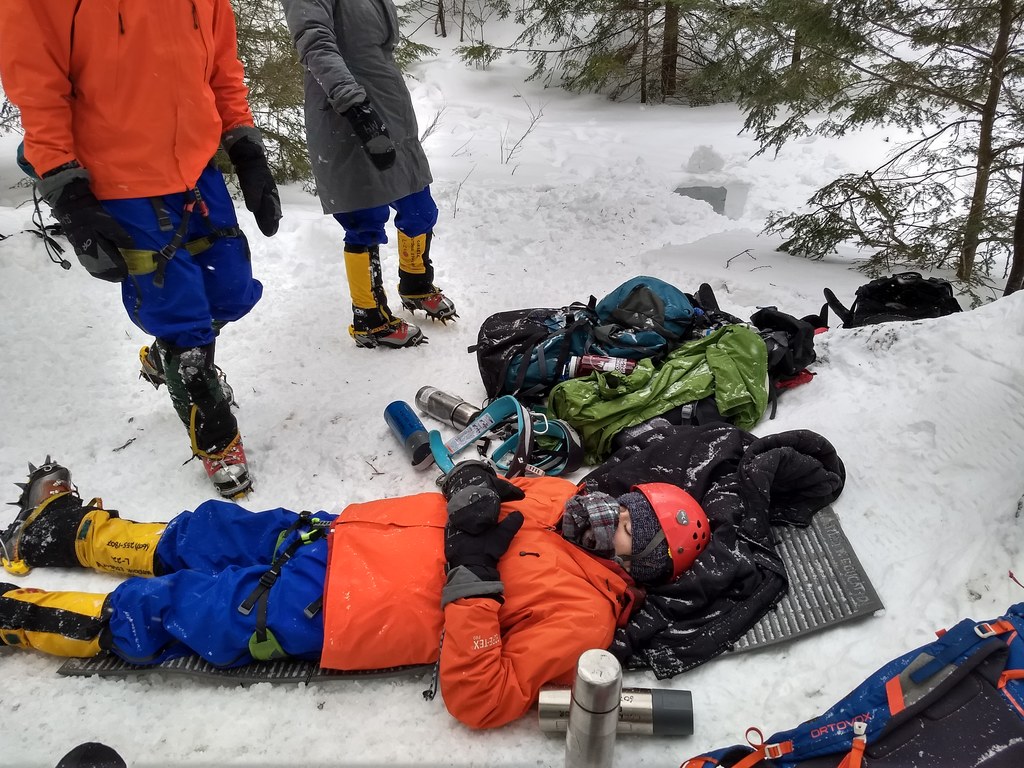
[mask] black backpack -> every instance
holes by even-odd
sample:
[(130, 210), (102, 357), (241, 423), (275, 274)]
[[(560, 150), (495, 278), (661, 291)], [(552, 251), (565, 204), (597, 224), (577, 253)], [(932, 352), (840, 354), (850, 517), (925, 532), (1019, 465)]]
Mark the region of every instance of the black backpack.
[(842, 322), (844, 329), (894, 321), (915, 320), (938, 317), (962, 311), (949, 282), (938, 278), (925, 278), (918, 272), (906, 272), (876, 279), (858, 288), (852, 305), (848, 310), (829, 288), (823, 289), (827, 304)]
[(768, 353), (768, 374), (773, 382), (797, 375), (816, 360), (814, 341), (816, 326), (806, 319), (800, 319), (780, 311), (774, 307), (763, 307), (750, 316), (750, 322), (757, 328), (766, 345)]
[(512, 310), (496, 313), (485, 319), (479, 331), (477, 343), (467, 349), (475, 353), (482, 381), (489, 400), (508, 394), (526, 402), (542, 400), (560, 378), (571, 355), (586, 355), (593, 343), (593, 330), (598, 320), (593, 306), (575, 303), (561, 308), (537, 308)]

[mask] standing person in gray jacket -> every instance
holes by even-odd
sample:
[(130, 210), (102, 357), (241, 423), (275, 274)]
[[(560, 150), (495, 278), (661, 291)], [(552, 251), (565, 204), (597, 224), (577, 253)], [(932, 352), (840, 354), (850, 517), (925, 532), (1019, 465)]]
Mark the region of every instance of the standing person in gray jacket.
[(282, 0), (287, 22), (305, 71), (304, 88), (307, 141), (318, 194), (325, 213), (333, 214), (345, 230), (345, 262), (353, 308), (353, 322), (349, 330), (358, 346), (399, 348), (421, 344), (427, 339), (418, 327), (394, 317), (389, 309), (380, 266), (379, 246), (387, 241), (385, 227), (394, 208), (399, 250), (399, 295), (406, 310), (423, 310), (430, 319), (444, 322), (457, 316), (454, 305), (434, 284), (430, 252), (432, 232), (439, 213), (428, 188), (432, 179), (427, 159), (418, 138), (418, 128), (411, 97), (392, 53), (399, 37), (399, 24), (393, 0)]

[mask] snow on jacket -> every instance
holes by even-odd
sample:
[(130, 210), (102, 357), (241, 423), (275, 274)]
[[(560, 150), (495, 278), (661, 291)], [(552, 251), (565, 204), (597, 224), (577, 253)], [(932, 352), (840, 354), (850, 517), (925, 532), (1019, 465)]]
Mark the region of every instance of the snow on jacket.
[(431, 663), (438, 659), (442, 628), (445, 636), (440, 652), (440, 687), (447, 708), (459, 721), (476, 728), (497, 727), (520, 717), (535, 703), (542, 685), (571, 683), (579, 655), (585, 650), (610, 646), (629, 585), (619, 569), (566, 541), (555, 529), (567, 499), (576, 492), (576, 486), (564, 479), (546, 477), (513, 480), (527, 493), (524, 500), (502, 505), (502, 516), (518, 508), (526, 520), (497, 566), (504, 584), (504, 604), (489, 598), (462, 598), (440, 609), (444, 575), (443, 533), (447, 515), (445, 499), (437, 492), (349, 505), (332, 524), (324, 604), (324, 643), (321, 666), (332, 669), (365, 670)]
[(819, 434), (801, 429), (758, 438), (730, 425), (712, 424), (698, 427), (667, 426), (640, 434), (584, 479), (586, 489), (621, 495), (637, 483), (660, 481), (682, 486), (702, 504), (712, 527), (712, 541), (690, 569), (669, 585), (648, 589), (645, 602), (617, 632), (612, 650), (628, 668), (651, 668), (659, 678), (672, 677), (705, 662), (724, 651), (750, 629), (787, 591), (786, 570), (774, 544), (773, 525), (809, 525), (815, 512), (837, 499), (845, 483), (845, 467), (830, 443)]
[(21, 111), (26, 157), (39, 174), (76, 159), (91, 173), (93, 192), (101, 199), (119, 199), (179, 193), (193, 186), (217, 150), (223, 132), (238, 126), (253, 126), (241, 64), (237, 57), (235, 20), (228, 0), (1, 0), (0, 5), (0, 75), (7, 96)]
[[(348, 212), (388, 204), (425, 188), (432, 180), (428, 163), (418, 137), (418, 127), (411, 96), (392, 53), (400, 35), (397, 12), (391, 0), (283, 0), (287, 21), (301, 61), (305, 69), (304, 86), (307, 142), (318, 194), (325, 213)], [(397, 152), (396, 164), (384, 171), (377, 170), (342, 112), (368, 98), (387, 126)]]
[(761, 418), (768, 403), (767, 348), (757, 333), (742, 325), (729, 325), (697, 340), (686, 343), (668, 355), (657, 368), (648, 360), (641, 360), (630, 375), (596, 373), (558, 383), (551, 392), (548, 405), (554, 417), (568, 421), (579, 433), (585, 449), (587, 463), (596, 464), (609, 455), (613, 437), (623, 429), (643, 422), (683, 405), (713, 395), (719, 413), (735, 425), (748, 430)]

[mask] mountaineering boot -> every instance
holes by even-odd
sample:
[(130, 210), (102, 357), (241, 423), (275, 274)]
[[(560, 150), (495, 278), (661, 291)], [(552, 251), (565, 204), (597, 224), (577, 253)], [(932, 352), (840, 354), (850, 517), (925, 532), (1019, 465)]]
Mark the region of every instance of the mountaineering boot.
[(37, 468), (29, 462), (29, 478), (27, 482), (17, 484), (22, 491), (18, 500), (11, 503), (20, 509), (14, 520), (0, 535), (0, 552), (3, 568), (17, 576), (27, 574), (33, 565), (64, 567), (73, 567), (79, 565), (74, 553), (74, 539), (84, 514), (81, 501), (70, 479), (70, 472), (64, 467), (55, 463), (48, 454), (43, 465)]
[(106, 604), (107, 594), (58, 591), (52, 592), (36, 589), (23, 589), (8, 583), (0, 583), (0, 645), (31, 649), (62, 657), (93, 657), (110, 645), (106, 640), (109, 613)]
[[(140, 364), (140, 370), (139, 377), (147, 381), (157, 389), (162, 385), (167, 383), (164, 367), (164, 346), (159, 339), (154, 339), (153, 344), (141, 347), (139, 352)], [(214, 365), (224, 396), (232, 406), (238, 406), (234, 397), (233, 390), (227, 380), (226, 375), (218, 366)]]
[(215, 344), (211, 343), (202, 347), (183, 348), (162, 344), (161, 356), (164, 362), (165, 381), (175, 409), (189, 433), (193, 454), (201, 459), (206, 472), (222, 497), (235, 499), (251, 490), (252, 480), (237, 424), (228, 395), (221, 383), (219, 369), (213, 364)]
[(36, 468), (30, 465), (29, 482), (17, 485), (23, 489), (18, 503), (19, 512), (14, 521), (0, 536), (4, 568), (15, 575), (24, 575), (34, 567), (83, 567), (120, 575), (152, 576), (156, 544), (166, 527), (166, 523), (138, 523), (121, 519), (116, 511), (104, 510), (100, 499), (92, 499), (87, 505), (83, 503), (71, 481), (70, 472), (47, 457), (43, 466)]
[(378, 247), (346, 245), (344, 253), (353, 311), (353, 322), (348, 331), (358, 346), (368, 348), (380, 347), (399, 348), (419, 345), (428, 341), (417, 326), (394, 317), (388, 307), (381, 274)]
[(398, 290), (404, 308), (410, 311), (421, 310), (432, 320), (438, 320), (445, 323), (458, 317), (454, 304), (433, 283), (434, 274), (429, 255), (432, 232), (410, 237), (399, 230), (398, 237), (398, 244), (400, 264), (399, 271), (400, 280)]
[(217, 413), (208, 421), (197, 405), (192, 406), (189, 431), (192, 442), (193, 453), (200, 458), (207, 474), (222, 497), (233, 499), (237, 499), (246, 494), (252, 488), (252, 478), (249, 472), (247, 459), (241, 437), (236, 426), (232, 437), (225, 445), (222, 440), (204, 440), (202, 436), (215, 434), (222, 431), (217, 425)]

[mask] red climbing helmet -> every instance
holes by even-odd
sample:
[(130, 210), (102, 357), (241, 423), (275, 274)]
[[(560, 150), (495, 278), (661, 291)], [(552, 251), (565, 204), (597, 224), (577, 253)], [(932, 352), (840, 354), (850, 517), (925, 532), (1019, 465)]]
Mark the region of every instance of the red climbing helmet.
[(711, 534), (708, 518), (699, 503), (686, 491), (672, 484), (656, 482), (635, 485), (633, 490), (642, 493), (653, 509), (664, 534), (672, 564), (672, 580), (692, 566), (697, 557), (705, 550), (710, 540)]

